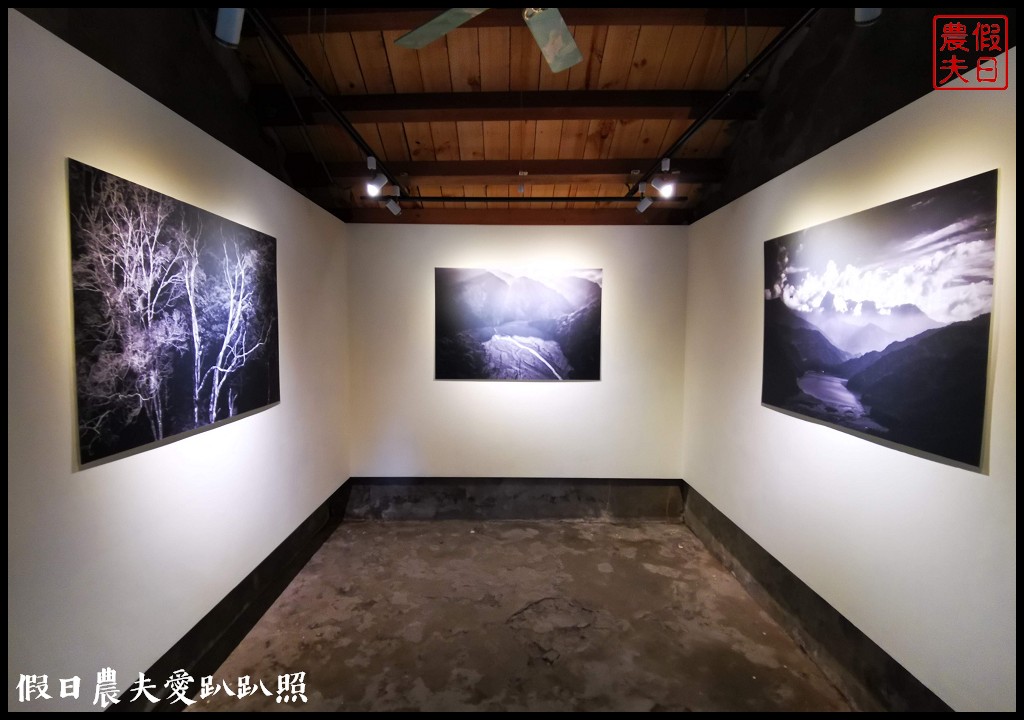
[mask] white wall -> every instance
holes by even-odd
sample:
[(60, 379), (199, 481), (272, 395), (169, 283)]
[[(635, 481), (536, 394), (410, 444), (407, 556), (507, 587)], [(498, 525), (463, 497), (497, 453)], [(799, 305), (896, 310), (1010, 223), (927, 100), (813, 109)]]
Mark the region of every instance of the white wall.
[[(349, 475), (683, 477), (936, 692), (958, 709), (1015, 708), (1015, 431), (1015, 92), (934, 93), (689, 228), (665, 228), (507, 228), (452, 226), (345, 226), (16, 12), (9, 10), (8, 429), (9, 446), (9, 707), (15, 707), (19, 673), (81, 678), (88, 708), (96, 671), (110, 664), (118, 670), (122, 689), (190, 628)], [(760, 407), (763, 241), (994, 167), (1000, 167), (1000, 205), (988, 473), (971, 473), (905, 454)], [(83, 471), (75, 471), (74, 365), (66, 177), (69, 156), (278, 237), (282, 402), (269, 410), (168, 445)], [(433, 267), (533, 264), (605, 268), (602, 382), (596, 383), (460, 383), (433, 381)], [(57, 698), (33, 709), (66, 708)]]
[[(352, 476), (635, 477), (646, 478), (679, 477), (678, 434), (682, 419), (682, 374), (685, 255), (685, 232), (679, 228), (589, 227), (350, 226), (350, 323), (352, 334)], [(602, 341), (602, 378), (601, 382), (555, 383), (434, 381), (434, 267), (537, 266), (569, 268), (603, 268)]]
[[(1016, 149), (1015, 84), (1006, 92), (934, 92), (690, 227), (682, 469), (687, 481), (948, 703), (958, 710), (1014, 709), (1016, 705)], [(998, 226), (987, 473), (979, 474), (923, 459), (760, 406), (763, 323), (763, 244), (766, 240), (994, 168), (999, 168)], [(1011, 56), (1010, 77), (1016, 79), (1015, 52)]]
[[(18, 674), (48, 674), (54, 700), (33, 704), (33, 709), (91, 708), (97, 671), (108, 665), (116, 668), (122, 690), (182, 636), (348, 477), (345, 406), (347, 402), (344, 226), (319, 208), (16, 12), (8, 10), (8, 424), (8, 678), (9, 708), (17, 706)], [(74, 158), (277, 237), (282, 401), (268, 410), (167, 445), (82, 471), (75, 471), (76, 424), (66, 158)], [(82, 701), (59, 701), (59, 678), (82, 676)]]

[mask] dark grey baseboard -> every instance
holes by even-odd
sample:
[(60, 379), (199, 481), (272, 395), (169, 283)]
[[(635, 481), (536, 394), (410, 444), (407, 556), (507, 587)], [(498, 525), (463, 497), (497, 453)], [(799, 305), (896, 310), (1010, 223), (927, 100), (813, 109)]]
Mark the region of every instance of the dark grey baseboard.
[[(182, 668), (196, 678), (212, 674), (251, 629), (342, 520), (523, 519), (637, 519), (683, 521), (799, 643), (859, 710), (946, 711), (952, 709), (705, 499), (680, 480), (486, 478), (351, 478), (317, 509), (251, 573), (145, 673), (154, 681)], [(127, 691), (108, 711), (171, 711), (183, 709), (162, 699), (169, 692), (156, 682), (160, 703), (130, 702)]]
[(106, 712), (179, 711), (184, 707), (182, 703), (169, 701), (170, 691), (164, 687), (164, 680), (177, 670), (184, 669), (197, 680), (192, 689), (198, 694), (200, 677), (213, 674), (263, 615), (341, 522), (348, 499), (350, 484), (344, 483), (221, 601), (170, 649), (146, 671), (146, 675), (157, 687), (152, 692), (158, 699), (159, 703), (149, 703), (144, 697), (132, 703), (128, 690), (119, 697), (119, 702), (108, 707)]
[(801, 646), (859, 711), (951, 711), (950, 707), (912, 675), (902, 666), (697, 492), (690, 487), (687, 492), (684, 520), (709, 550), (737, 577), (747, 590)]

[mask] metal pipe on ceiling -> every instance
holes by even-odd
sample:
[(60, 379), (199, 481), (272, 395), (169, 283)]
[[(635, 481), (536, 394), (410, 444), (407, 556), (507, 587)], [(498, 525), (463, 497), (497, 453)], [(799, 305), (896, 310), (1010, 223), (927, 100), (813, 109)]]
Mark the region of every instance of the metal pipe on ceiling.
[[(402, 189), (402, 195), (397, 200), (432, 202), (638, 202), (641, 198), (635, 197), (643, 183), (647, 182), (660, 171), (662, 159), (671, 157), (736, 94), (738, 87), (747, 80), (801, 28), (818, 12), (819, 8), (810, 8), (794, 23), (775, 38), (727, 87), (720, 98), (696, 121), (673, 144), (628, 190), (625, 196), (620, 198), (539, 197), (523, 198), (503, 197), (499, 198), (483, 197), (466, 198), (418, 197), (410, 195), (384, 163), (377, 159), (377, 170), (385, 175), (391, 184)], [(274, 44), (308, 87), (314, 98), (330, 116), (334, 118), (367, 157), (376, 156), (375, 152), (345, 116), (330, 101), (327, 95), (283, 35), (259, 9), (251, 8), (248, 13), (261, 33)]]
[(662, 158), (670, 158), (682, 148), (688, 140), (700, 130), (736, 93), (739, 87), (746, 81), (801, 28), (818, 12), (821, 8), (810, 8), (794, 23), (773, 39), (726, 88), (721, 97), (677, 139), (675, 143), (630, 187), (626, 194), (627, 198), (634, 197), (639, 190), (642, 183), (647, 182), (660, 171)]
[[(469, 196), (413, 196), (409, 195), (395, 196), (384, 196), (376, 197), (362, 196), (361, 201), (375, 201), (385, 199), (390, 199), (399, 202), (412, 202), (435, 203), (450, 202), (473, 203), (505, 203), (570, 202), (621, 203), (637, 203), (641, 201), (642, 197), (598, 196)], [(683, 197), (671, 199), (675, 201), (682, 201), (688, 198)], [(669, 199), (663, 202), (671, 202)]]
[(377, 156), (376, 152), (359, 133), (352, 124), (330, 101), (327, 95), (309, 70), (287, 40), (259, 8), (250, 8), (248, 14), (259, 30), (282, 54), (309, 89), (313, 97), (324, 109), (345, 131), (366, 156), (377, 158), (376, 166), (377, 172), (382, 173), (393, 186), (402, 187), (397, 178)]

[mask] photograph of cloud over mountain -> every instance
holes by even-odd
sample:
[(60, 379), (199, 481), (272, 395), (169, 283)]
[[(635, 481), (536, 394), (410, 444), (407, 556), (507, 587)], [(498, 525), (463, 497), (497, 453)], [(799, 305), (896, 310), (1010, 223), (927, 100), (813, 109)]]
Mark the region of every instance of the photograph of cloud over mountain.
[(762, 403), (977, 468), (981, 465), (994, 268), (997, 174), (995, 170), (765, 242), (765, 313)]
[(435, 273), (436, 309), (436, 379), (459, 380), (496, 380), (559, 381), (600, 379), (602, 273), (600, 269), (518, 272), (490, 269), (436, 268)]
[(272, 237), (98, 169), (69, 160), (69, 190), (80, 459), (83, 464), (166, 439), (279, 401), (276, 257), (276, 241)]

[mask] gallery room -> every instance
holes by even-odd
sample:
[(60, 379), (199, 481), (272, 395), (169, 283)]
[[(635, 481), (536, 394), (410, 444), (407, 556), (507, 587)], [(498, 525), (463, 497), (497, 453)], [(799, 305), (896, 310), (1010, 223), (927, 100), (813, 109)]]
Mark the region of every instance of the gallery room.
[(193, 711), (1016, 710), (1016, 54), (1013, 10), (667, 8), (461, 9), (53, 9), (8, 9), (8, 710), (17, 711), (189, 710)]

